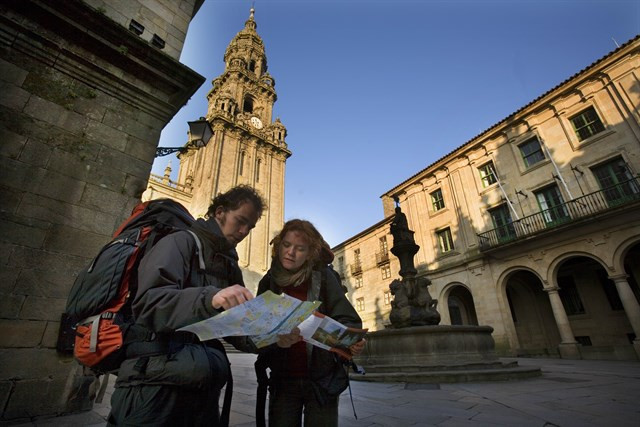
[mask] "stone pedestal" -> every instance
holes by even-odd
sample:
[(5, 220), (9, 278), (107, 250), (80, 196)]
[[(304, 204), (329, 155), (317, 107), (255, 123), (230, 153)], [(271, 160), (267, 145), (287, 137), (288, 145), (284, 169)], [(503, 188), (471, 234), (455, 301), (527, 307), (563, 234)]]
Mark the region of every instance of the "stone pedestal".
[(495, 344), (491, 335), (493, 328), (486, 326), (463, 326), (435, 325), (381, 330), (368, 334), (365, 350), (355, 361), (365, 369), (366, 375), (353, 375), (351, 379), (363, 381), (396, 382), (411, 382), (415, 383), (484, 381), (528, 378), (541, 375), (539, 368), (519, 367), (516, 362), (506, 363), (499, 361), (495, 353)]

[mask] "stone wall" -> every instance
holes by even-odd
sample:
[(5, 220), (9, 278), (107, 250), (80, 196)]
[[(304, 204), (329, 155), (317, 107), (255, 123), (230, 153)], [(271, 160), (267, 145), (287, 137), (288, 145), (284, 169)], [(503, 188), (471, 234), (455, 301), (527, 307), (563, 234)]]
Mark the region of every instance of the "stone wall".
[[(76, 274), (109, 238), (114, 229), (130, 212), (145, 188), (161, 130), (204, 81), (203, 77), (177, 62), (177, 55), (168, 55), (83, 1), (3, 1), (0, 5), (0, 208), (0, 396), (1, 420), (19, 420), (88, 408), (91, 404), (87, 397), (93, 384), (93, 377), (84, 375), (70, 356), (56, 353), (56, 345), (60, 318)], [(191, 20), (190, 13), (183, 13), (182, 19)], [(185, 34), (182, 39), (174, 48), (181, 49)]]

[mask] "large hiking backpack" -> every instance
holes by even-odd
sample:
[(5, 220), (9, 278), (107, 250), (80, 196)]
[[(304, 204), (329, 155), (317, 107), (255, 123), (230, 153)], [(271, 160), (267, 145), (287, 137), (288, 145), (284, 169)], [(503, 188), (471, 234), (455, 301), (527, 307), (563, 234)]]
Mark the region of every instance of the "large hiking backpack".
[[(137, 270), (141, 259), (147, 250), (163, 237), (177, 230), (188, 230), (194, 221), (190, 213), (179, 203), (169, 199), (159, 199), (138, 204), (133, 210), (131, 215), (116, 231), (111, 242), (104, 246), (90, 264), (81, 271), (75, 281), (67, 300), (66, 313), (75, 330), (74, 356), (82, 364), (93, 369), (97, 373), (104, 373), (116, 370), (124, 359), (126, 343), (137, 341), (149, 341), (154, 338), (154, 334), (134, 323), (131, 306), (137, 289)], [(199, 270), (205, 270), (200, 241), (192, 231), (198, 250)]]

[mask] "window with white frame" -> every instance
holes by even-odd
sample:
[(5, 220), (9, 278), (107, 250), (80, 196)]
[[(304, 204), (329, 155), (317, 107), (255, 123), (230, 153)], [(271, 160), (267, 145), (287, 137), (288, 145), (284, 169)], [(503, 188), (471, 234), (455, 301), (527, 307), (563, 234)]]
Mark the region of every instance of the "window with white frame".
[(364, 298), (362, 297), (356, 299), (356, 310), (361, 312), (365, 310)]
[(446, 228), (436, 232), (441, 252), (444, 253), (450, 252), (454, 249), (454, 245), (450, 228)]
[(381, 267), (382, 280), (383, 279), (387, 279), (391, 277), (390, 265), (388, 264), (387, 264)]
[(546, 224), (555, 224), (559, 222), (563, 222), (569, 219), (569, 214), (559, 189), (557, 185), (554, 184), (543, 189), (536, 191), (535, 195)]
[(388, 291), (384, 291), (383, 298), (384, 305), (390, 305), (392, 300), (392, 296), (390, 291), (386, 290)]
[(483, 188), (489, 187), (491, 185), (497, 182), (497, 178), (495, 175), (495, 170), (492, 161), (486, 163), (478, 168), (480, 175), (482, 183)]
[(436, 190), (430, 193), (433, 211), (438, 211), (444, 208), (445, 206), (441, 188)]
[(355, 283), (354, 284), (354, 288), (361, 288), (363, 285), (363, 280), (362, 275), (357, 275), (359, 276), (355, 276), (354, 279)]

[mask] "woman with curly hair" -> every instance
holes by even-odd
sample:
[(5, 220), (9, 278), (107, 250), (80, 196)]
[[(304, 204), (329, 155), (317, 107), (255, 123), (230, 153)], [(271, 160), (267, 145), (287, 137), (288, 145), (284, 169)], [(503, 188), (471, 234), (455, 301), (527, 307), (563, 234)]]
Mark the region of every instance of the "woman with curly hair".
[[(299, 331), (296, 327), (291, 333), (279, 336), (278, 342), (262, 351), (258, 362), (269, 367), (271, 371), (269, 386), (269, 426), (300, 426), (304, 417), (304, 426), (338, 426), (338, 395), (348, 387), (348, 375), (341, 360), (332, 352), (312, 346), (303, 341)], [(362, 321), (346, 297), (339, 279), (329, 265), (334, 257), (327, 243), (310, 221), (294, 219), (287, 222), (273, 241), (271, 268), (259, 283), (257, 294), (270, 290), (278, 294), (284, 293), (303, 301), (322, 301), (318, 311), (349, 327), (361, 328)], [(352, 354), (360, 354), (364, 345), (364, 340), (350, 347)]]

